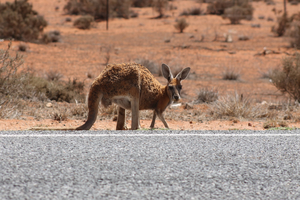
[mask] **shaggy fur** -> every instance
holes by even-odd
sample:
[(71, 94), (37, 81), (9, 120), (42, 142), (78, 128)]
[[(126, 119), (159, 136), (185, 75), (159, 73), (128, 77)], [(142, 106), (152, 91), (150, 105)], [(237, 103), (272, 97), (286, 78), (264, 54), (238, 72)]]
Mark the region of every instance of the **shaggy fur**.
[[(169, 67), (163, 63), (162, 67), (163, 75), (168, 80), (168, 84), (164, 86), (159, 83), (147, 68), (139, 64), (133, 63), (128, 64), (120, 64), (108, 65), (94, 81), (89, 91), (88, 104), (89, 113), (88, 114), (88, 118), (85, 124), (77, 128), (61, 129), (59, 130), (87, 130), (91, 128), (97, 117), (98, 107), (99, 103), (106, 107), (114, 103), (119, 105), (117, 125), (116, 130), (122, 130), (127, 129), (125, 123), (125, 109), (132, 110), (132, 118), (131, 129), (135, 130), (139, 128), (139, 110), (154, 110), (152, 122), (150, 127), (154, 129), (156, 114), (164, 124), (166, 128), (169, 128), (162, 114), (167, 107), (174, 101), (178, 101), (180, 98), (181, 80), (185, 79), (189, 73), (190, 68), (184, 68), (174, 79)], [(57, 130), (59, 129), (53, 128), (51, 128)]]

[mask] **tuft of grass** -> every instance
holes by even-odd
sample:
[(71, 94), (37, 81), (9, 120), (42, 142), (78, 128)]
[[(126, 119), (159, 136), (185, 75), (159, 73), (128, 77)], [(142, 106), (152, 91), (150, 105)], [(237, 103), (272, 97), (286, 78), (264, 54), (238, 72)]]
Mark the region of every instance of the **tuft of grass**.
[(228, 69), (227, 67), (223, 73), (222, 79), (225, 80), (238, 80), (240, 78), (240, 74), (241, 73), (237, 72), (237, 70), (231, 67), (228, 67)]
[(270, 120), (269, 120), (267, 121), (263, 124), (263, 128), (266, 129), (271, 129), (275, 130), (278, 129), (282, 130), (283, 127), (286, 131), (286, 128), (288, 128), (288, 124), (284, 121)]
[(211, 109), (211, 114), (212, 114), (214, 118), (221, 119), (225, 117), (246, 118), (254, 119), (255, 118), (259, 118), (263, 116), (266, 116), (267, 110), (265, 109), (260, 105), (255, 105), (252, 101), (252, 100), (248, 98), (244, 98), (243, 95), (240, 95), (236, 93), (235, 95), (229, 95), (226, 97), (219, 97), (218, 101), (216, 101), (213, 105)]
[(90, 15), (85, 15), (87, 16), (83, 16), (75, 20), (73, 24), (76, 28), (81, 29), (90, 29), (92, 24), (93, 21), (94, 23), (94, 18)]
[(160, 74), (160, 70), (158, 64), (153, 61), (149, 60), (150, 59), (139, 58), (135, 60), (135, 62), (142, 65), (148, 69), (152, 74)]
[(194, 16), (198, 15), (202, 15), (204, 14), (204, 10), (200, 8), (196, 8), (198, 7), (194, 8), (194, 7), (192, 8), (191, 8), (187, 10), (181, 11), (183, 12), (179, 15), (181, 16), (185, 16), (194, 15)]
[(23, 52), (27, 51), (28, 46), (24, 43), (20, 43), (18, 46), (18, 50)]
[(177, 20), (176, 24), (173, 26), (181, 33), (183, 33), (184, 29), (185, 29), (190, 25), (186, 22), (185, 18), (179, 18), (181, 19)]
[(58, 113), (57, 112), (53, 113), (53, 117), (52, 115), (53, 120), (61, 122), (62, 121), (67, 121), (68, 117), (69, 116), (65, 113), (67, 112), (62, 113)]
[(267, 71), (263, 72), (261, 72), (261, 78), (264, 79), (271, 79), (273, 73), (273, 69), (268, 69)]
[(169, 3), (168, 1), (170, 0), (152, 0), (152, 6), (155, 11), (159, 13), (159, 16), (155, 18), (160, 18), (164, 17), (164, 14), (167, 8), (168, 8)]
[(56, 71), (52, 71), (52, 70), (46, 73), (46, 79), (49, 81), (59, 81), (63, 76), (62, 74)]
[(44, 33), (41, 40), (42, 40), (42, 42), (47, 44), (49, 43), (56, 42), (60, 42), (61, 38), (61, 35), (59, 31), (55, 30), (54, 31), (50, 31), (46, 33)]
[(195, 103), (211, 103), (216, 101), (216, 99), (217, 101), (219, 97), (218, 95), (218, 91), (217, 91), (213, 89), (203, 88), (205, 89), (201, 89), (198, 93), (197, 98), (195, 101)]

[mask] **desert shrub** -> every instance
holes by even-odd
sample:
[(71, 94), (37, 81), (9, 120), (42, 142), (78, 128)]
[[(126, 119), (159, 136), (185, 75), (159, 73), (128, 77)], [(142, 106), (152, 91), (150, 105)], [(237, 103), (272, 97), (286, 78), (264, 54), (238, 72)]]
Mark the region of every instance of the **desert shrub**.
[[(78, 15), (90, 15), (94, 17), (94, 19), (99, 20), (105, 20), (106, 18), (106, 0), (68, 0), (67, 4), (65, 5), (64, 9), (67, 14)], [(130, 14), (130, 9), (131, 1), (129, 0), (110, 0), (109, 3), (109, 8), (110, 18), (118, 17), (125, 18), (129, 18)]]
[(73, 24), (76, 28), (83, 29), (90, 29), (93, 21), (94, 21), (94, 18), (92, 16), (88, 15), (84, 16), (83, 16), (75, 20)]
[(27, 0), (17, 0), (11, 3), (7, 2), (4, 4), (0, 4), (0, 38), (13, 38), (19, 40), (30, 41), (38, 39), (40, 34), (47, 25), (47, 23), (42, 16), (38, 15), (38, 13), (32, 9), (32, 5), (27, 2)]
[(136, 59), (135, 62), (144, 66), (153, 74), (159, 74), (160, 69), (159, 68), (158, 64), (148, 59), (140, 58), (138, 59)]
[(291, 38), (291, 46), (295, 48), (300, 49), (300, 12), (299, 12), (295, 14), (290, 18), (292, 18), (290, 27), (288, 31), (288, 36), (292, 37)]
[(236, 93), (235, 95), (229, 95), (225, 97), (219, 97), (219, 100), (214, 103), (211, 109), (211, 112), (214, 117), (220, 119), (228, 117), (245, 118), (257, 118), (265, 115), (264, 112), (268, 112), (259, 105), (255, 105), (252, 101), (252, 100), (248, 98), (244, 98), (243, 95), (240, 95)]
[(203, 15), (204, 13), (204, 11), (200, 8), (190, 8), (192, 9), (185, 10), (179, 15), (181, 16), (196, 15)]
[(299, 23), (294, 25), (293, 24), (294, 28), (291, 42), (291, 46), (295, 48), (300, 49), (300, 25)]
[(272, 82), (278, 90), (279, 90), (283, 93), (286, 93), (293, 98), (299, 102), (300, 102), (300, 54), (296, 54), (296, 56), (294, 57), (288, 57), (284, 59), (283, 58), (282, 65), (283, 65), (282, 69), (275, 69), (272, 74), (271, 77)]
[(272, 27), (272, 32), (276, 33), (279, 37), (284, 35), (285, 31), (289, 28), (290, 24), (290, 20), (287, 16), (287, 14), (283, 14), (283, 15), (277, 18), (278, 25)]
[(25, 52), (27, 50), (28, 46), (24, 43), (20, 43), (18, 46), (18, 50), (21, 51)]
[(237, 70), (231, 67), (228, 67), (228, 69), (227, 67), (223, 73), (223, 75), (222, 79), (225, 80), (238, 80), (240, 76), (240, 74), (241, 73), (237, 72)]
[(223, 18), (228, 18), (230, 20), (231, 24), (239, 24), (241, 19), (250, 19), (252, 18), (253, 10), (252, 6), (249, 4), (248, 4), (244, 6), (235, 6), (228, 8), (226, 8), (224, 13)]
[(44, 33), (42, 37), (42, 41), (47, 44), (53, 42), (59, 42), (61, 40), (61, 36), (59, 31), (55, 30), (54, 31), (50, 31), (46, 33)]
[(153, 0), (133, 0), (132, 2), (132, 6), (135, 7), (141, 7), (139, 8), (144, 7), (151, 7)]
[(228, 0), (212, 0), (209, 4), (207, 8), (207, 12), (208, 14), (225, 15), (222, 17), (229, 18), (231, 21), (236, 23), (237, 19), (241, 20), (242, 19), (251, 19), (252, 17), (253, 12), (253, 8), (251, 4), (250, 4), (248, 0), (234, 0), (236, 1)]
[(57, 71), (50, 70), (50, 71), (46, 73), (46, 79), (49, 81), (59, 81), (63, 76), (62, 74)]
[(196, 98), (195, 103), (211, 103), (217, 100), (218, 100), (218, 91), (217, 91), (213, 89), (204, 88), (202, 89), (198, 92), (197, 99)]
[(183, 33), (184, 29), (188, 27), (190, 25), (186, 22), (185, 18), (179, 18), (181, 19), (177, 20), (176, 24), (174, 26), (176, 29), (180, 31), (180, 33)]
[(153, 0), (152, 5), (153, 9), (160, 14), (159, 15), (157, 18), (159, 18), (163, 17), (166, 9), (167, 9), (168, 5), (168, 0)]

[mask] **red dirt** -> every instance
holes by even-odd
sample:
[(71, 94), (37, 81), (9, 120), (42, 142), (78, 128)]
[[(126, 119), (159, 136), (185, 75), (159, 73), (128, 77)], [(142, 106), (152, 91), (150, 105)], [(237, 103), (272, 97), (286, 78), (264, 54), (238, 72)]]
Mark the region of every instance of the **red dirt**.
[[(139, 17), (130, 19), (114, 19), (109, 22), (109, 31), (105, 30), (105, 22), (99, 22), (96, 27), (89, 30), (80, 30), (73, 27), (73, 21), (79, 16), (69, 16), (64, 14), (63, 8), (67, 1), (57, 0), (53, 1), (37, 0), (29, 0), (35, 10), (45, 17), (49, 24), (44, 31), (59, 30), (62, 35), (61, 43), (41, 44), (27, 43), (29, 50), (21, 53), (25, 56), (25, 66), (35, 69), (38, 75), (44, 76), (47, 71), (58, 71), (63, 74), (65, 80), (76, 78), (87, 83), (86, 92), (93, 80), (104, 67), (106, 53), (105, 48), (111, 48), (109, 63), (119, 63), (132, 62), (139, 58), (145, 58), (160, 63), (167, 63), (171, 67), (192, 67), (193, 78), (183, 81), (184, 92), (187, 96), (186, 101), (194, 100), (200, 88), (208, 87), (217, 89), (220, 96), (236, 92), (245, 96), (249, 96), (257, 102), (266, 101), (271, 103), (288, 100), (267, 80), (261, 78), (262, 74), (270, 69), (280, 66), (282, 58), (295, 52), (295, 49), (289, 47), (289, 39), (275, 36), (270, 32), (272, 26), (276, 24), (276, 17), (272, 9), (283, 10), (283, 0), (275, 0), (276, 5), (267, 5), (262, 1), (252, 3), (255, 9), (252, 21), (243, 21), (238, 25), (231, 25), (228, 20), (218, 16), (210, 15), (185, 17), (190, 26), (181, 34), (176, 31), (174, 27), (175, 21), (183, 10), (197, 6), (201, 5), (192, 0), (175, 0), (170, 2), (179, 9), (166, 11), (170, 17), (162, 19), (149, 19), (158, 15), (150, 8), (132, 8), (139, 13)], [(262, 122), (251, 122), (242, 120), (235, 123), (231, 121), (210, 121), (202, 123), (185, 121), (173, 121), (167, 120), (172, 129), (220, 130), (237, 129), (251, 129), (258, 130), (263, 129)], [(20, 130), (27, 129), (33, 126), (77, 126), (82, 124), (82, 120), (70, 120), (59, 123), (50, 119), (42, 119), (38, 121), (34, 118), (29, 116), (24, 116), (23, 119), (0, 120), (0, 130)], [(222, 80), (222, 74), (225, 69), (233, 67), (241, 74), (241, 79), (237, 81), (228, 81)], [(98, 120), (92, 129), (115, 129), (115, 122)], [(297, 13), (300, 9), (300, 5), (294, 6), (287, 4), (288, 14)], [(278, 54), (270, 54), (263, 56), (255, 56), (255, 54), (263, 52), (264, 46), (269, 50), (278, 52)], [(223, 34), (231, 34), (233, 39), (232, 43), (225, 42)], [(146, 129), (150, 124), (151, 120), (142, 120), (141, 125)], [(238, 41), (240, 35), (248, 36), (251, 40), (245, 41)], [(13, 41), (13, 50), (17, 51), (20, 41)], [(8, 41), (0, 42), (0, 49), (6, 49)], [(250, 24), (260, 24), (261, 28), (252, 28)], [(216, 33), (219, 37), (217, 41), (212, 42)], [(161, 76), (157, 79), (164, 84), (165, 80)], [(65, 22), (66, 17), (72, 18), (72, 22)], [(204, 42), (195, 41), (201, 39), (201, 35), (204, 35)], [(159, 119), (156, 127), (163, 127)], [(201, 4), (202, 9), (206, 9), (207, 4)], [(93, 75), (92, 79), (87, 78), (88, 73)], [(275, 21), (266, 21), (269, 16)], [(263, 20), (258, 19), (258, 16), (265, 16)], [(290, 124), (290, 126), (298, 127), (298, 124)], [(58, 5), (59, 11), (54, 10)], [(171, 41), (166, 43), (166, 39)]]

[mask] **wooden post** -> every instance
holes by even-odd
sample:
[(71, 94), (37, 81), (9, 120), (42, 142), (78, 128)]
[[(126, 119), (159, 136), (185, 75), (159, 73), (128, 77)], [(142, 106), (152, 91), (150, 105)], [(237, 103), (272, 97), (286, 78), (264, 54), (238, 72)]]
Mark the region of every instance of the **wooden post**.
[(106, 10), (107, 8), (106, 17), (106, 30), (108, 30), (109, 14), (109, 0), (107, 0)]

